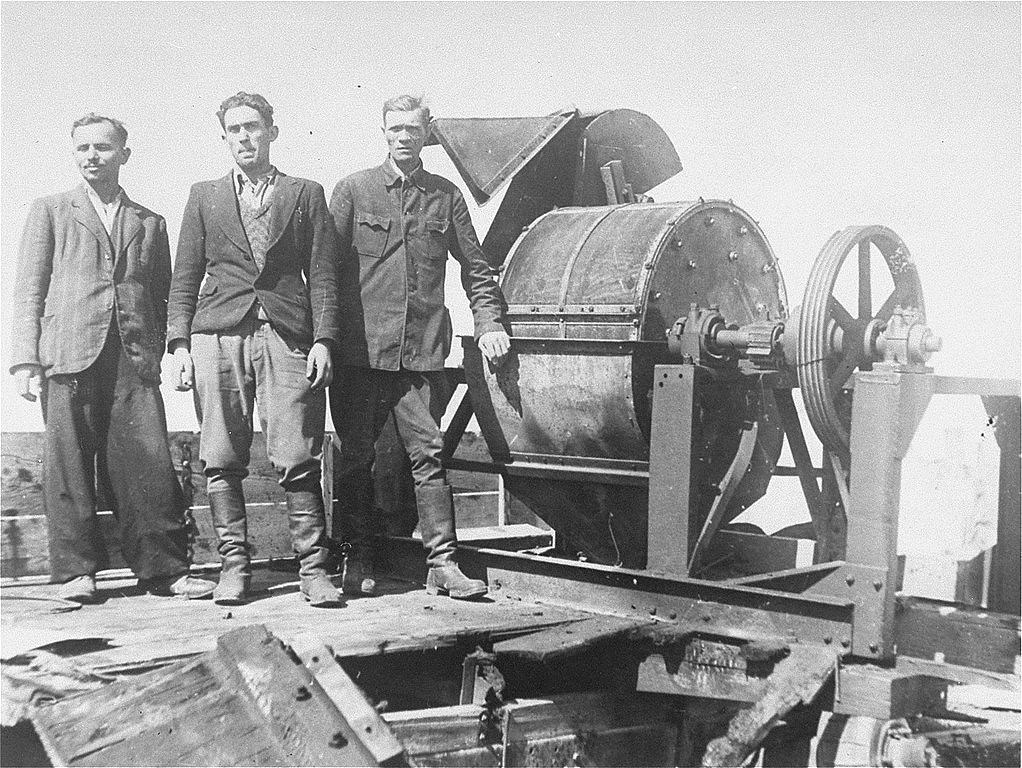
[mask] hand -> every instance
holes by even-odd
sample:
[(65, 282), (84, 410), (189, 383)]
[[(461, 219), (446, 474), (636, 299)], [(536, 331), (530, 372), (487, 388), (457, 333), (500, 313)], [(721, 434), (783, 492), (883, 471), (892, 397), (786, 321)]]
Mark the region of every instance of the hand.
[(323, 389), (329, 386), (333, 379), (332, 360), (330, 350), (327, 345), (322, 342), (316, 342), (311, 348), (307, 358), (306, 377), (310, 382), (311, 388), (315, 390)]
[(17, 390), (21, 397), (29, 401), (33, 402), (37, 400), (37, 396), (34, 391), (38, 391), (39, 382), (42, 372), (41, 366), (29, 364), (17, 368), (13, 374), (15, 378)]
[(190, 351), (187, 346), (181, 345), (176, 347), (173, 354), (178, 373), (178, 380), (174, 387), (178, 391), (187, 391), (193, 389), (194, 385), (194, 363)]
[(480, 337), (477, 344), (484, 357), (492, 364), (498, 366), (502, 364), (507, 355), (510, 350), (510, 339), (507, 333), (503, 330), (486, 332)]

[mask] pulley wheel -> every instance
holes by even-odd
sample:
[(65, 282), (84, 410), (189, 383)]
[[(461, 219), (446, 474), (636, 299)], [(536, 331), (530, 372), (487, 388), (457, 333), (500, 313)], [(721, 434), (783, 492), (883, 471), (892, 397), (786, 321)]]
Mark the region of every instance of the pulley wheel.
[[(896, 306), (915, 308), (925, 322), (922, 288), (915, 265), (906, 246), (895, 232), (882, 225), (848, 227), (834, 234), (823, 247), (812, 268), (798, 317), (797, 366), (799, 383), (810, 422), (825, 448), (841, 456), (848, 456), (851, 415), (851, 376), (858, 369), (869, 370), (874, 362), (874, 342), (890, 318)], [(857, 262), (857, 304), (851, 313), (835, 296), (835, 288), (847, 257), (854, 252)], [(882, 256), (894, 285), (893, 290), (874, 312), (872, 263)]]

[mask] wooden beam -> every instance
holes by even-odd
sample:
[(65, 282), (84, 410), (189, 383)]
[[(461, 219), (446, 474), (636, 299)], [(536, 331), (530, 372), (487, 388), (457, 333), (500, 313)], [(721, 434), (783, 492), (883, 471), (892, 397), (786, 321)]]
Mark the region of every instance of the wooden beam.
[(649, 622), (607, 616), (594, 616), (594, 617), (495, 643), (493, 649), (498, 658), (513, 657), (544, 663), (580, 654), (600, 644), (623, 636)]
[(1022, 638), (1022, 626), (1018, 615), (1001, 614), (961, 605), (913, 597), (901, 596), (898, 601), (895, 619), (895, 641), (899, 655), (928, 659), (997, 672), (1018, 674), (1020, 666), (1020, 642)]

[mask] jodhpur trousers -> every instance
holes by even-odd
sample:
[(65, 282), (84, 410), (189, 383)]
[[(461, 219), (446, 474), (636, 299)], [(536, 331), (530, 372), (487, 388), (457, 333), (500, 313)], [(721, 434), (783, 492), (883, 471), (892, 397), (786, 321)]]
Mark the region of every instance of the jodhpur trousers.
[(229, 332), (216, 334), (193, 334), (190, 346), (195, 367), (195, 406), (201, 426), (200, 456), (210, 493), (229, 490), (231, 479), (247, 476), (253, 432), (254, 404), (258, 407), (260, 424), (265, 436), (268, 456), (285, 491), (318, 490), (321, 474), (320, 462), (325, 426), (326, 397), (324, 391), (313, 391), (305, 375), (308, 351), (286, 341), (273, 328), (269, 322), (248, 317)]

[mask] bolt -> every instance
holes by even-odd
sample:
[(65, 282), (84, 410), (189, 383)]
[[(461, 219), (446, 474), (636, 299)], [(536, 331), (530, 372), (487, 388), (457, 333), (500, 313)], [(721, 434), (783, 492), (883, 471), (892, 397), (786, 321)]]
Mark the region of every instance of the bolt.
[(342, 732), (338, 731), (332, 736), (328, 743), (329, 746), (335, 748), (342, 749), (348, 745), (348, 741)]
[(833, 640), (832, 636), (828, 635), (823, 638), (824, 643), (829, 645), (830, 644), (831, 644)]
[(669, 618), (673, 620), (677, 618), (677, 614), (678, 615), (676, 611), (671, 611), (669, 615)]
[(841, 643), (842, 647), (847, 648), (849, 648), (851, 643), (849, 639), (844, 637), (841, 641)]
[(774, 267), (772, 263), (768, 263), (763, 266), (762, 271), (765, 275), (766, 274), (770, 272), (773, 271)]
[(744, 225), (740, 227), (739, 232), (740, 235), (746, 235), (748, 232), (748, 228)]
[(295, 694), (295, 699), (298, 701), (305, 701), (310, 699), (312, 695), (306, 686), (299, 686)]
[(691, 269), (695, 269), (697, 265), (696, 261), (690, 259), (687, 263), (688, 268)]
[(662, 297), (662, 292), (658, 291), (653, 291), (650, 297), (654, 300), (658, 300)]
[(855, 584), (855, 579), (854, 575), (850, 574), (848, 575), (847, 575), (845, 579), (846, 583), (849, 587)]
[(876, 580), (873, 582), (873, 586), (875, 590), (879, 591), (882, 589), (883, 585), (881, 581), (880, 580)]
[(652, 617), (653, 616), (657, 615), (657, 608), (654, 606), (649, 609), (649, 613)]
[(683, 240), (679, 239), (674, 242), (675, 247), (679, 248), (683, 247)]
[(702, 616), (702, 620), (707, 623), (711, 621), (711, 617), (709, 614), (705, 614)]
[(715, 223), (715, 219), (712, 217), (706, 217), (705, 221), (705, 225), (707, 226), (711, 226)]
[(736, 251), (730, 251), (728, 255), (728, 259), (733, 262), (738, 260), (738, 255)]
[(879, 646), (875, 643), (871, 643), (869, 647), (871, 653), (877, 654), (879, 650)]

